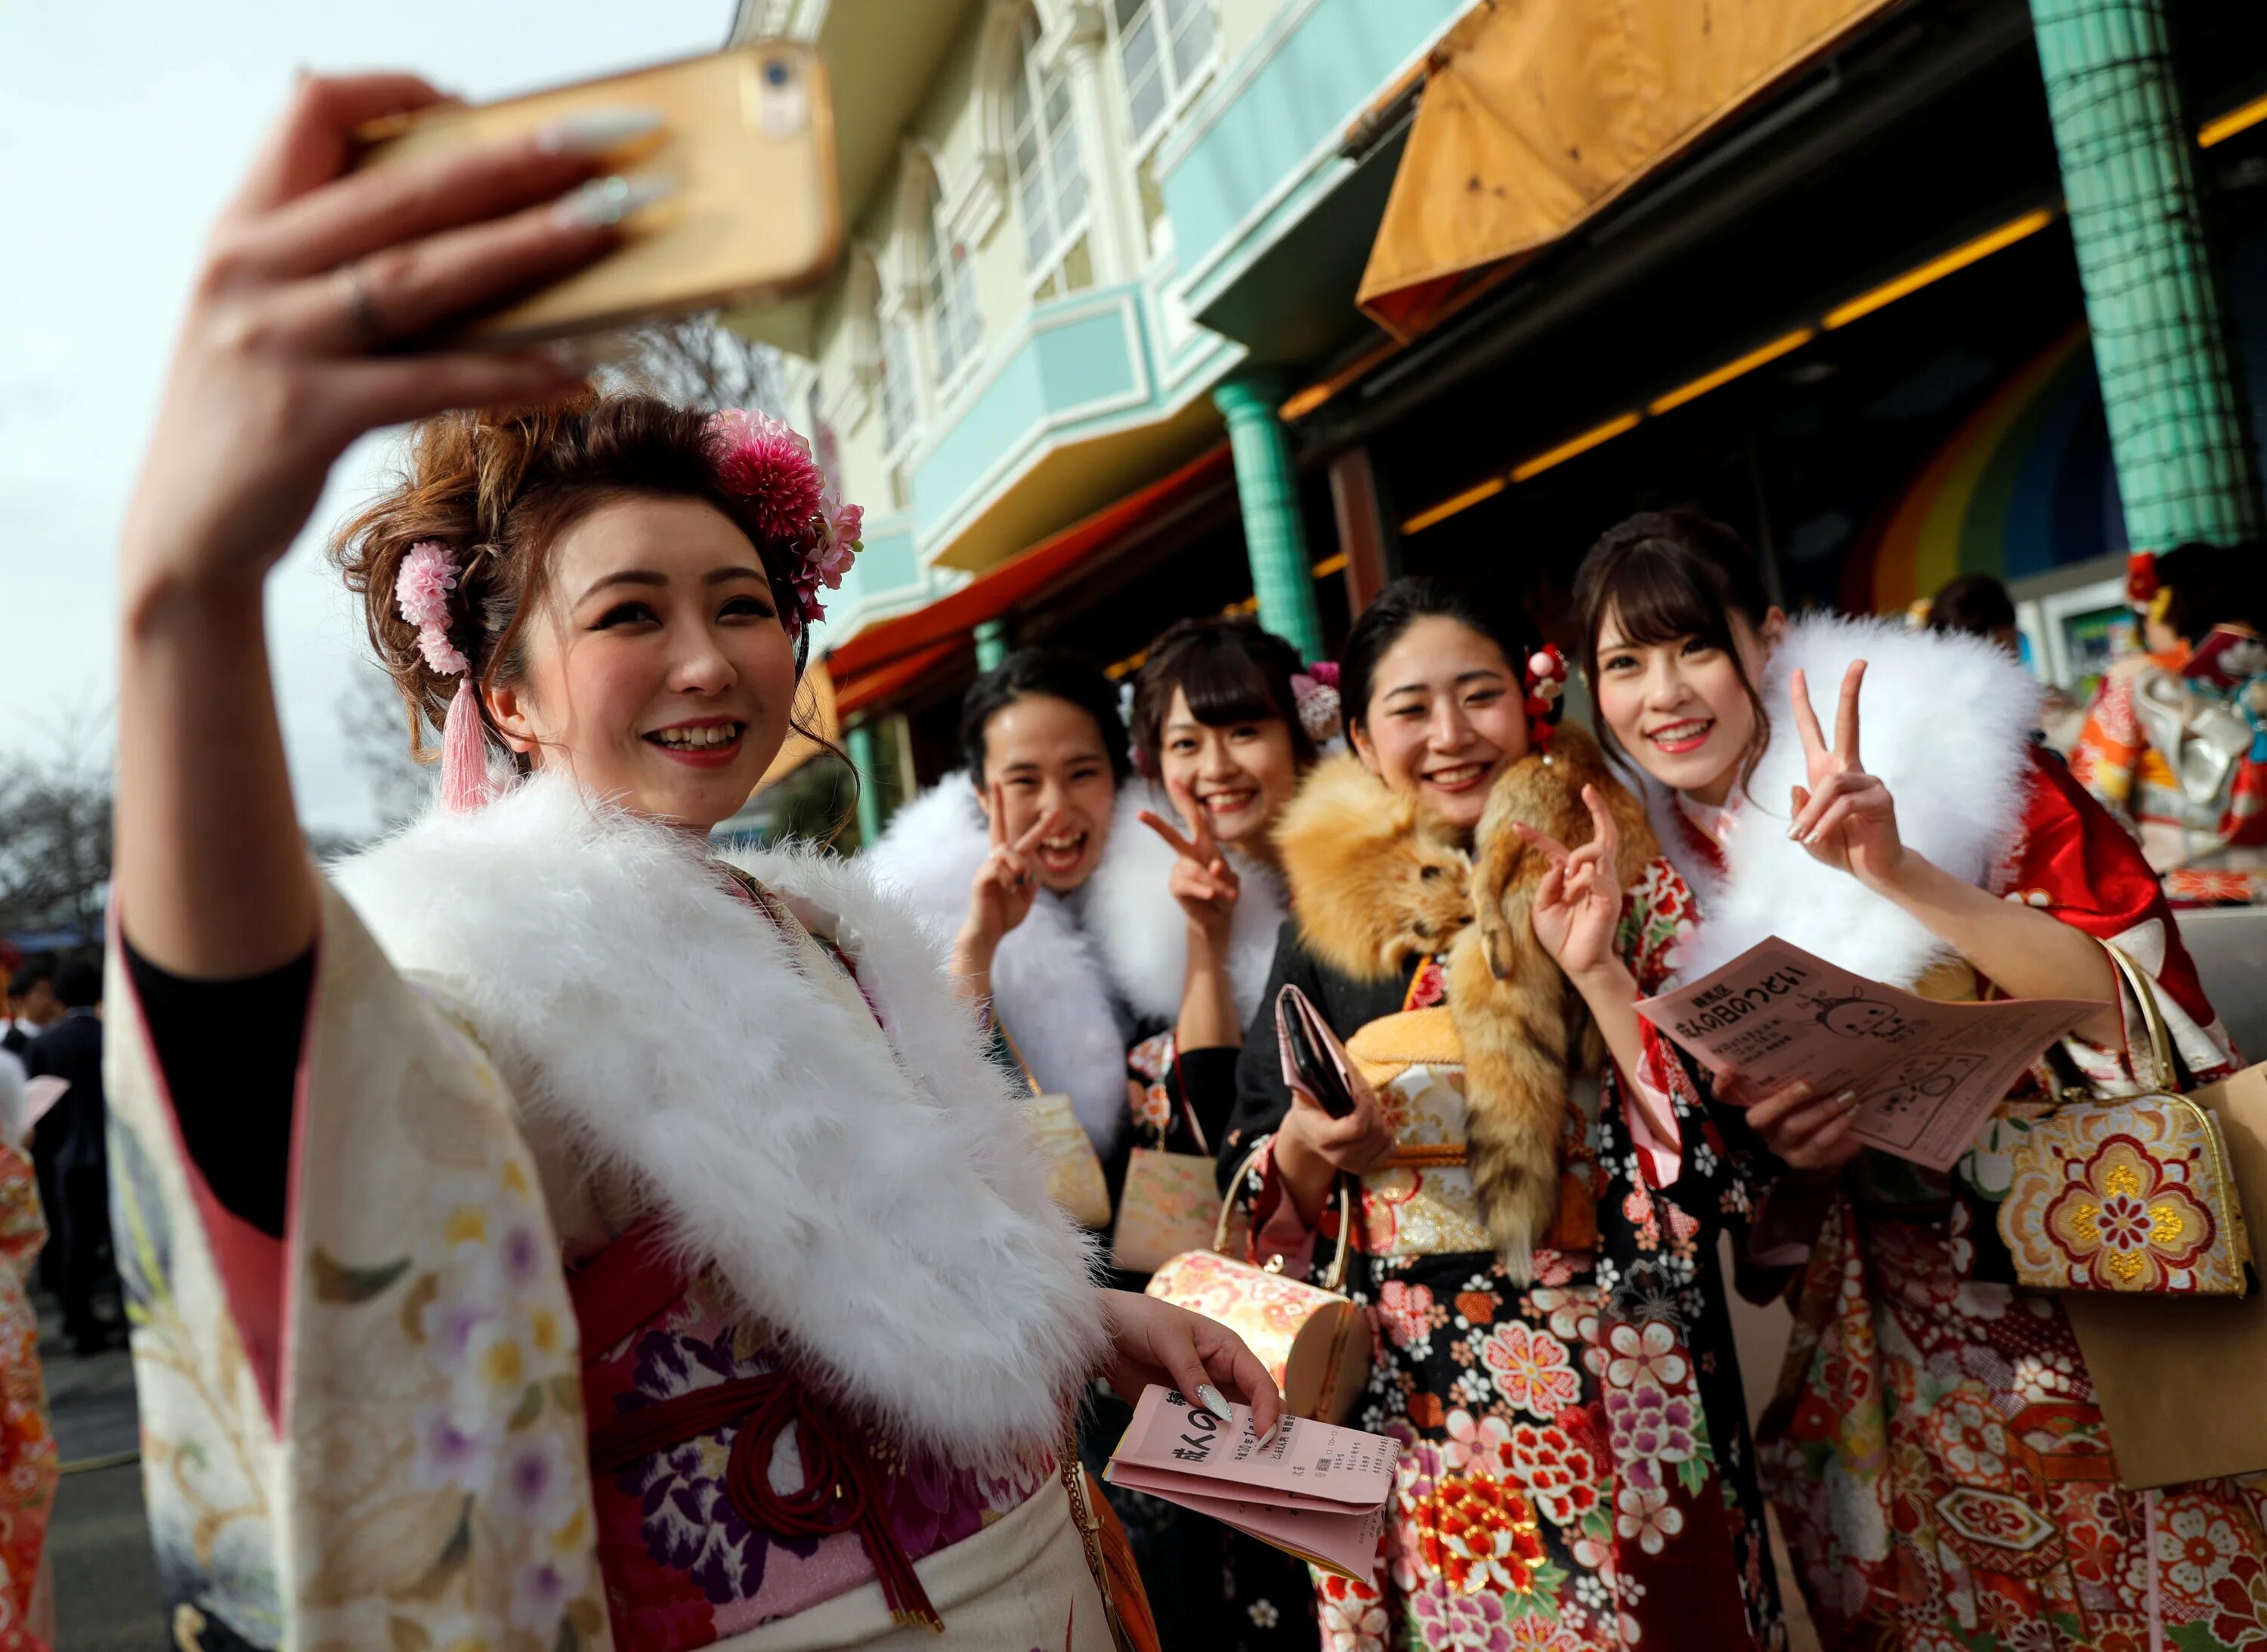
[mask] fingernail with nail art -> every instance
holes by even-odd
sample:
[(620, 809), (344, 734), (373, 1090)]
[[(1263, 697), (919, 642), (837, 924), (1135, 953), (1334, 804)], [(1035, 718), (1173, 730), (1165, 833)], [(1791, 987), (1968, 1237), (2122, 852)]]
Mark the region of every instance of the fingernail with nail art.
[(593, 180), (559, 199), (553, 209), (555, 220), (564, 227), (581, 228), (611, 227), (673, 194), (675, 186), (664, 179), (612, 176)]
[(590, 110), (565, 117), (543, 129), (536, 138), (537, 147), (545, 153), (558, 155), (592, 155), (606, 153), (663, 128), (666, 119), (657, 110), (634, 106), (619, 106)]
[(1205, 1408), (1216, 1417), (1224, 1421), (1231, 1414), (1229, 1404), (1217, 1388), (1208, 1384), (1197, 1388), (1197, 1397)]

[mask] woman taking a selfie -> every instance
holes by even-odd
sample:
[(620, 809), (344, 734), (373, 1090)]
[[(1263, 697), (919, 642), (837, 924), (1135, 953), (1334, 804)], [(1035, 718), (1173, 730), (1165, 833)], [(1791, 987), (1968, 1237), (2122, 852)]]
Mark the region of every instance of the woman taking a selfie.
[[(1581, 642), (1603, 730), (1645, 776), (1658, 835), (1698, 899), (1698, 929), (1676, 959), (1684, 979), (1702, 975), (1774, 934), (1856, 973), (1943, 1000), (2001, 995), (2091, 999), (2105, 1006), (2051, 1055), (2067, 1076), (2099, 1095), (2134, 1094), (2140, 1009), (2119, 987), (2102, 943), (2117, 945), (2151, 978), (2186, 1075), (2200, 1081), (2227, 1072), (2232, 1058), (2153, 876), (2129, 839), (2062, 769), (2031, 749), (2037, 691), (2023, 670), (1988, 641), (1823, 618), (1790, 621), (1769, 602), (1749, 551), (1728, 528), (1691, 512), (1633, 517), (1597, 542), (1576, 576)], [(2139, 1494), (2124, 1491), (2080, 1349), (2052, 1296), (2017, 1289), (1995, 1213), (2009, 1188), (2009, 1148), (2048, 1102), (2029, 1076), (1950, 1177), (1867, 1149), (1852, 1137), (1853, 1097), (1749, 1094), (1733, 1076), (1722, 1086), (1786, 1167), (1756, 1216), (1752, 1244), (1770, 1260), (1807, 1260), (1786, 1374), (1764, 1431), (1763, 1457), (1807, 1599), (1827, 1645), (2059, 1648), (2234, 1644), (2267, 1633), (2256, 1586), (2267, 1556), (2256, 1495), (2227, 1481)]]
[[(1095, 1290), (1087, 1245), (1050, 1206), (1014, 1100), (909, 914), (842, 863), (803, 851), (715, 859), (707, 833), (741, 805), (785, 738), (809, 620), (856, 547), (856, 513), (827, 499), (799, 437), (758, 415), (700, 415), (641, 395), (598, 399), (555, 358), (421, 346), (433, 328), (605, 253), (620, 204), (579, 128), (369, 174), (340, 175), (356, 125), (437, 96), (417, 80), (308, 79), (214, 236), (125, 530), (111, 1091), (121, 1269), (133, 1296), (148, 1504), (175, 1638), (203, 1646), (779, 1647), (1112, 1645), (1098, 1550), (1058, 1451), (1089, 1376), (1231, 1387), (1273, 1414), (1267, 1378), (1232, 1336), (1159, 1304)], [(347, 444), (372, 427), (414, 418), (406, 474), (349, 525), (336, 549), (380, 657), (416, 717), (445, 731), (443, 797), (428, 815), (326, 879), (312, 866), (293, 806), (263, 642), (263, 586)]]
[[(1332, 1652), (1510, 1645), (1532, 1624), (1569, 1647), (1775, 1648), (1784, 1642), (1728, 1320), (1713, 1259), (1715, 1231), (1742, 1208), (1734, 1152), (1680, 1066), (1647, 1062), (1632, 1005), (1658, 981), (1689, 899), (1666, 863), (1651, 862), (1625, 901), (1610, 871), (1620, 848), (1608, 795), (1574, 777), (1585, 767), (1610, 785), (1579, 731), (1554, 726), (1562, 666), (1509, 625), (1444, 589), (1412, 579), (1392, 586), (1355, 622), (1339, 679), (1351, 754), (1318, 764), (1277, 832), (1295, 914), (1238, 1063), (1236, 1105), (1220, 1161), (1249, 1193), (1257, 1252), (1324, 1280), (1339, 1228), (1339, 1189), (1351, 1190), (1355, 1232), (1346, 1293), (1368, 1311), (1378, 1360), (1348, 1421), (1405, 1443), (1378, 1572), (1366, 1583), (1317, 1574), (1324, 1643)], [(1472, 918), (1468, 851), (1496, 786), (1518, 787), (1537, 820), (1581, 819), (1593, 835), (1581, 849), (1530, 839), (1550, 869), (1533, 892), (1534, 957), (1507, 982), (1467, 974), (1453, 940)], [(1562, 1111), (1542, 1149), (1551, 1166), (1543, 1234), (1517, 1236), (1515, 1265), (1498, 1241), (1510, 1184), (1469, 1084), (1502, 1068), (1550, 1068)], [(1284, 1083), (1273, 1005), (1286, 985), (1302, 990), (1366, 1079), (1339, 1118)], [(1566, 1083), (1563, 1050), (1542, 1054), (1519, 1011), (1559, 1002), (1572, 985), (1611, 1054), (1599, 1080)]]

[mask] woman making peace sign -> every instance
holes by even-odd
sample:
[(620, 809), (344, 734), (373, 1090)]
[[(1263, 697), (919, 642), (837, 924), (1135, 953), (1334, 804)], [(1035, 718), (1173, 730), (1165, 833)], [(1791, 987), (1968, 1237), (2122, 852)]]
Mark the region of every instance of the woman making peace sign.
[[(1825, 618), (1791, 622), (1770, 603), (1748, 550), (1728, 529), (1690, 512), (1633, 517), (1594, 546), (1575, 579), (1581, 643), (1603, 727), (1646, 778), (1657, 833), (1698, 899), (1699, 928), (1676, 961), (1689, 980), (1775, 934), (1849, 969), (1944, 1000), (2001, 994), (2096, 999), (2106, 1006), (2051, 1056), (2097, 1095), (2139, 1090), (2125, 1029), (2142, 1025), (2100, 945), (2113, 943), (2151, 975), (2188, 1076), (2205, 1081), (2229, 1071), (2233, 1058), (2149, 868), (2121, 829), (2057, 766), (2032, 755), (2036, 684), (1986, 642)], [(1827, 1646), (2008, 1649), (2241, 1644), (2267, 1634), (2267, 1543), (2257, 1495), (2227, 1480), (2142, 1494), (2124, 1488), (2084, 1358), (2056, 1301), (2017, 1288), (1995, 1224), (2014, 1142), (2051, 1105), (2029, 1075), (1948, 1177), (1861, 1147), (1850, 1134), (1853, 1097), (1750, 1093), (1735, 1076), (1720, 1084), (1786, 1165), (1758, 1213), (1752, 1243), (1764, 1260), (1805, 1265), (1790, 1355), (1758, 1446), (1804, 1591)], [(1830, 741), (1814, 701), (1838, 689)]]

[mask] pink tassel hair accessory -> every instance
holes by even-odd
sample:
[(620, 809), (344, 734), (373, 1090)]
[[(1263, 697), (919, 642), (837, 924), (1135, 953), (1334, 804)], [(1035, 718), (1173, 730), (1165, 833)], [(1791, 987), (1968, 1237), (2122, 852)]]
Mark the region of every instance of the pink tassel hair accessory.
[(444, 806), (459, 812), (475, 811), (495, 798), (495, 788), (488, 767), (485, 731), (467, 657), (450, 641), (450, 595), (458, 586), (460, 567), (452, 550), (440, 540), (423, 540), (413, 545), (398, 571), (394, 592), (397, 607), (405, 621), (417, 628), (419, 648), (429, 669), (438, 675), (455, 675), (462, 679), (446, 713), (443, 733), (441, 797)]

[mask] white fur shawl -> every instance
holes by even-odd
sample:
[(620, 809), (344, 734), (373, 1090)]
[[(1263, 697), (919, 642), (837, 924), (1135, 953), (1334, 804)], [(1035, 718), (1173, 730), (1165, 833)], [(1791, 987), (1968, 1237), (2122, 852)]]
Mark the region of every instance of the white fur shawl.
[[(1138, 816), (1146, 808), (1170, 821), (1178, 819), (1172, 804), (1157, 789), (1137, 779), (1123, 787), (1107, 851), (1088, 889), (1085, 909), (1088, 930), (1098, 943), (1117, 988), (1140, 1018), (1176, 1021), (1183, 998), (1187, 959), (1185, 921), (1169, 894), (1169, 879), (1176, 855)], [(1231, 849), (1227, 852), (1242, 886), (1230, 927), (1229, 963), (1240, 1019), (1250, 1024), (1269, 977), (1287, 906), (1281, 878), (1270, 866)]]
[[(1087, 891), (1070, 900), (1042, 889), (1025, 919), (1001, 942), (991, 977), (994, 1008), (1043, 1090), (1069, 1095), (1074, 1110), (1098, 1151), (1107, 1154), (1127, 1118), (1126, 1060), (1130, 1034), (1104, 961), (1082, 928), (1078, 907)], [(879, 842), (863, 856), (877, 882), (895, 888), (920, 912), (940, 943), (957, 933), (966, 917), (971, 882), (990, 850), (988, 830), (966, 773), (957, 770), (899, 809)], [(1119, 834), (1114, 828), (1104, 855), (1117, 852)]]
[(1010, 1087), (983, 1054), (976, 1022), (950, 992), (939, 955), (899, 903), (873, 890), (865, 870), (809, 848), (751, 855), (739, 863), (774, 892), (828, 914), (881, 1018), (799, 968), (814, 958), (733, 895), (679, 836), (587, 799), (565, 781), (536, 777), (473, 816), (437, 811), (336, 870), (336, 880), (395, 966), (429, 977), (469, 1015), (514, 1091), (531, 1138), (567, 1143), (578, 1163), (625, 1172), (665, 1215), (674, 1243), (713, 1267), (742, 1308), (781, 1336), (851, 1402), (911, 1442), (937, 1442), (982, 1456), (1053, 1443), (1063, 1401), (1097, 1365), (1101, 1338), (1089, 1244), (1047, 1200), (1043, 1168)]
[(1759, 690), (1773, 731), (1723, 849), (1728, 870), (1721, 877), (1693, 854), (1671, 797), (1655, 782), (1646, 786), (1658, 837), (1700, 900), (1700, 930), (1679, 955), (1680, 973), (1688, 980), (1707, 973), (1773, 933), (1845, 968), (1899, 986), (1910, 986), (1949, 951), (1920, 923), (1845, 873), (1823, 865), (1786, 836), (1793, 788), (1805, 780), (1803, 751), (1788, 708), (1791, 672), (1805, 671), (1812, 704), (1830, 742), (1844, 673), (1854, 659), (1869, 662), (1860, 697), (1860, 760), (1889, 787), (1903, 841), (1952, 875), (1982, 886), (2018, 843), (2025, 817), (2032, 768), (2027, 744), (2037, 720), (2040, 690), (2026, 669), (1983, 638), (1915, 632), (1882, 620), (1812, 617), (1792, 622), (1771, 655)]

